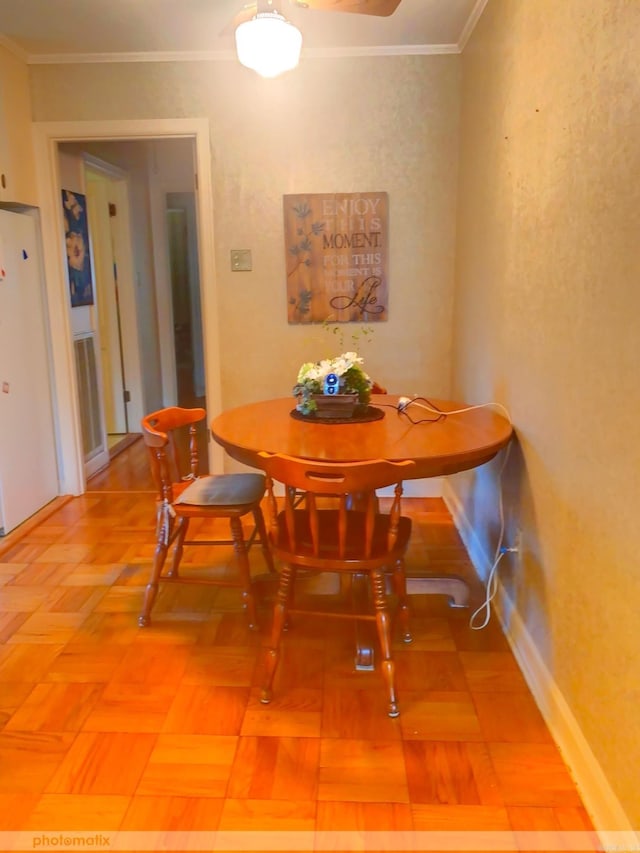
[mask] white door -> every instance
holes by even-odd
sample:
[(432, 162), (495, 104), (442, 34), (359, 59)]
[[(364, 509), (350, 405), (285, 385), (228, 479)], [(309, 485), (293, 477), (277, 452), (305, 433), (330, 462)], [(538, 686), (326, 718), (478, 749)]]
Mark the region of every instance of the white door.
[(100, 367), (102, 375), (103, 408), (107, 435), (122, 434), (129, 432), (127, 413), (126, 398), (127, 392), (123, 359), (123, 349), (117, 275), (117, 267), (111, 223), (111, 211), (116, 209), (115, 197), (111, 190), (112, 181), (103, 174), (85, 168), (86, 193), (94, 266), (100, 348)]
[(35, 219), (29, 214), (0, 210), (0, 536), (8, 533), (58, 495), (58, 478), (49, 368), (48, 335), (44, 312), (43, 277), (39, 253)]

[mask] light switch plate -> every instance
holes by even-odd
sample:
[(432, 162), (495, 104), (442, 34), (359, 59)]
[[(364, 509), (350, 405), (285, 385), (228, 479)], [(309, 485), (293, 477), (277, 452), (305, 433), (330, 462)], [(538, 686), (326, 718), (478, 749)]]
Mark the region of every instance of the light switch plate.
[(247, 249), (240, 250), (231, 250), (231, 271), (252, 271), (252, 262), (251, 251)]

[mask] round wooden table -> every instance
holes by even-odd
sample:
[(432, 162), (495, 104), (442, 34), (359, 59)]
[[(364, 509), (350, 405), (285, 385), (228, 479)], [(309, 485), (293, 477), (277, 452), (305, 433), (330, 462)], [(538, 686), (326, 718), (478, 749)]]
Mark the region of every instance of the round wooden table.
[[(296, 457), (337, 462), (360, 461), (382, 458), (393, 461), (412, 460), (416, 463), (414, 478), (438, 477), (474, 468), (491, 460), (511, 439), (514, 430), (508, 419), (491, 407), (476, 408), (457, 414), (449, 414), (439, 421), (412, 423), (407, 414), (415, 421), (436, 416), (416, 405), (410, 406), (406, 415), (398, 411), (399, 396), (391, 395), (372, 395), (371, 405), (385, 413), (381, 419), (368, 422), (339, 423), (321, 422), (293, 417), (296, 400), (292, 397), (275, 399), (249, 404), (223, 412), (212, 421), (211, 430), (213, 437), (232, 458), (254, 468), (260, 468), (260, 451), (284, 453)], [(407, 572), (408, 592), (445, 594), (453, 606), (467, 607), (469, 591), (464, 579), (451, 575), (418, 575)], [(466, 403), (429, 399), (443, 413), (468, 408)], [(357, 653), (356, 664), (359, 668), (372, 668), (371, 652), (364, 647)]]
[[(231, 457), (252, 467), (260, 468), (259, 451), (284, 453), (296, 457), (338, 462), (359, 461), (381, 458), (396, 461), (409, 459), (416, 462), (415, 479), (447, 475), (479, 466), (492, 459), (511, 439), (512, 426), (505, 416), (490, 408), (478, 408), (459, 414), (452, 414), (437, 422), (412, 424), (407, 416), (397, 411), (399, 397), (392, 395), (373, 395), (370, 404), (385, 413), (382, 419), (364, 423), (315, 423), (312, 418), (300, 420), (290, 414), (295, 408), (295, 398), (281, 398), (249, 404), (223, 412), (211, 424), (212, 436)], [(444, 412), (465, 408), (466, 404), (439, 400), (430, 400)], [(435, 416), (415, 405), (409, 407), (408, 412), (413, 420)]]

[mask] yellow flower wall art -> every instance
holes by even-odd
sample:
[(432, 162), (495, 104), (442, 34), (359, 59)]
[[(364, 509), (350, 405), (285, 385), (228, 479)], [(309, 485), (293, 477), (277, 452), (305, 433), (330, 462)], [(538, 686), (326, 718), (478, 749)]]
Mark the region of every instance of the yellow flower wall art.
[(63, 212), (68, 273), (71, 303), (72, 307), (94, 304), (92, 273), (89, 248), (89, 239), (85, 195), (67, 190), (62, 190)]

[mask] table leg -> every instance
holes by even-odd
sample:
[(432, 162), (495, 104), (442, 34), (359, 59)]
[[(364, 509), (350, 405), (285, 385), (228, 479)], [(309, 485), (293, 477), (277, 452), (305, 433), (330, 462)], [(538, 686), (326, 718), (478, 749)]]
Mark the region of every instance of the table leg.
[[(447, 596), (450, 608), (466, 608), (469, 604), (469, 588), (464, 578), (454, 575), (406, 575), (407, 594), (438, 594)], [(354, 619), (355, 639), (355, 669), (359, 671), (370, 671), (375, 669), (374, 639), (376, 634), (371, 624), (360, 619)], [(353, 613), (365, 613), (371, 610), (371, 601), (368, 577), (364, 575), (340, 575), (340, 586), (342, 594), (349, 596)], [(253, 579), (260, 584), (262, 601), (270, 601), (277, 585), (277, 575), (263, 575)], [(335, 594), (336, 589), (332, 587), (325, 591), (330, 594)], [(312, 578), (311, 583), (316, 579)]]
[[(408, 594), (439, 594), (447, 596), (450, 607), (465, 608), (469, 606), (469, 589), (465, 580), (461, 577), (453, 575), (428, 575), (410, 576), (407, 572), (406, 581)], [(373, 670), (375, 666), (373, 643), (374, 631), (368, 630), (370, 626), (360, 620), (355, 620), (356, 644), (355, 667), (358, 670)], [(364, 608), (370, 609), (370, 592), (366, 577), (357, 575), (351, 587), (352, 607), (356, 613), (356, 608), (360, 608), (359, 612), (366, 612)], [(350, 495), (350, 506), (357, 509), (362, 503), (362, 496), (358, 494)]]
[[(356, 635), (356, 652), (354, 666), (357, 671), (371, 671), (375, 670), (375, 664), (374, 651), (372, 643), (372, 632), (367, 630), (370, 626), (359, 621), (355, 625)], [(371, 635), (365, 638), (364, 634)]]
[[(461, 577), (453, 575), (438, 576), (434, 575), (406, 576), (407, 594), (439, 594), (447, 596), (449, 607), (460, 608), (466, 608), (469, 604), (469, 590), (467, 582)], [(355, 669), (361, 671), (370, 671), (375, 669), (375, 658), (373, 644), (375, 633), (369, 623), (361, 620), (355, 620), (355, 636), (356, 642)], [(366, 612), (370, 607), (370, 599), (367, 578), (361, 575), (354, 577), (352, 587), (352, 606), (355, 612)]]
[[(355, 634), (355, 669), (361, 671), (370, 671), (375, 669), (374, 651), (373, 646), (375, 632), (373, 626), (373, 622), (365, 621), (355, 618), (354, 622)], [(357, 574), (350, 577), (351, 583), (350, 596), (351, 608), (354, 615), (371, 612), (371, 591), (368, 575)]]
[(461, 577), (453, 575), (438, 576), (434, 575), (414, 576), (407, 575), (406, 581), (408, 594), (441, 594), (448, 597), (450, 607), (461, 608), (469, 607), (469, 588), (467, 582)]

